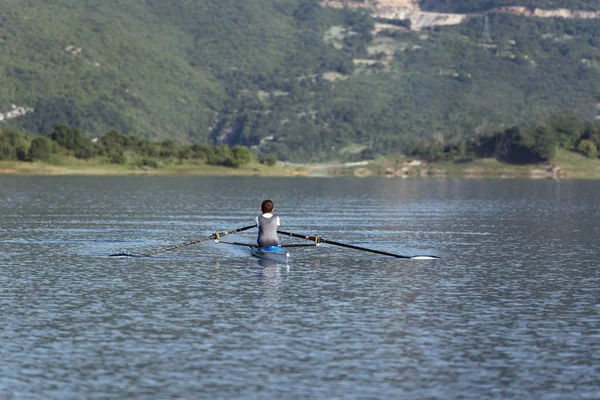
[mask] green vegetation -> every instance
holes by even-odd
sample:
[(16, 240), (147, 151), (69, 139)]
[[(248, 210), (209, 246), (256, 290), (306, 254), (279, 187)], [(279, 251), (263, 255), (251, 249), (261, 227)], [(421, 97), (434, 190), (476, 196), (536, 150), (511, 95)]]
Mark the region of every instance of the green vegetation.
[(466, 162), (481, 158), (493, 157), (502, 162), (509, 164), (532, 164), (554, 161), (559, 149), (578, 152), (589, 158), (597, 158), (600, 147), (600, 123), (587, 123), (571, 111), (557, 115), (549, 120), (546, 124), (527, 127), (514, 126), (497, 132), (471, 136), (467, 139), (456, 140), (447, 142), (441, 137), (436, 140), (423, 140), (416, 142), (407, 154), (411, 155), (430, 162), (439, 161)]
[[(207, 165), (240, 168), (246, 166), (255, 160), (251, 150), (244, 146), (237, 145), (230, 148), (225, 145), (212, 146), (199, 144), (176, 146), (173, 141), (167, 140), (160, 143), (121, 134), (115, 131), (111, 131), (92, 141), (85, 138), (77, 128), (59, 124), (51, 133), (49, 137), (34, 136), (28, 133), (17, 130), (8, 130), (0, 132), (0, 160), (35, 162), (36, 161), (59, 165), (66, 159), (94, 160), (98, 164), (118, 164), (144, 168), (162, 168), (169, 164), (188, 165)], [(276, 160), (275, 156), (270, 156), (260, 162), (271, 166), (275, 164)]]
[(582, 154), (589, 158), (596, 158), (598, 155), (598, 151), (596, 146), (591, 140), (583, 139), (585, 140), (581, 140), (577, 148), (578, 151)]
[[(375, 22), (365, 10), (322, 8), (318, 0), (222, 0), (147, 0), (141, 3), (118, 0), (49, 0), (39, 5), (19, 0), (4, 0), (0, 5), (0, 112), (5, 112), (14, 104), (36, 109), (24, 116), (1, 122), (0, 128), (9, 133), (0, 145), (0, 155), (13, 159), (52, 160), (58, 147), (78, 158), (103, 157), (109, 162), (161, 167), (166, 158), (232, 166), (246, 162), (249, 147), (266, 164), (274, 159), (304, 162), (327, 160), (355, 161), (395, 153), (436, 154), (449, 145), (460, 159), (476, 153), (473, 143), (489, 136), (499, 157), (516, 163), (551, 158), (556, 148), (574, 148), (593, 157), (592, 145), (579, 143), (587, 139), (598, 148), (597, 133), (586, 130), (564, 138), (558, 125), (545, 128), (538, 126), (568, 109), (584, 127), (596, 116), (600, 95), (600, 28), (596, 20), (532, 19), (505, 14), (492, 14), (487, 18), (473, 18), (461, 25), (410, 32), (407, 21), (396, 21), (397, 28), (373, 35)], [(515, 2), (498, 0), (482, 2), (445, 0), (443, 7), (478, 11)], [(546, 8), (565, 6), (578, 9), (600, 8), (599, 1), (538, 1), (526, 4)], [(116, 148), (102, 144), (107, 132), (114, 132), (112, 140), (123, 142)], [(20, 130), (49, 138), (46, 142), (21, 135), (7, 138)], [(93, 137), (100, 137), (100, 144), (90, 144)], [(424, 2), (441, 8), (440, 2)]]
[[(378, 175), (412, 177), (428, 176), (481, 177), (546, 177), (600, 178), (600, 165), (598, 158), (600, 143), (600, 122), (588, 123), (572, 113), (563, 113), (552, 118), (546, 124), (527, 127), (516, 126), (490, 134), (485, 134), (447, 143), (440, 135), (432, 141), (421, 140), (415, 143), (406, 154), (397, 153), (375, 162), (341, 164), (337, 163), (291, 166), (286, 168), (274, 167), (278, 159), (273, 155), (259, 155), (257, 162), (253, 153), (246, 146), (208, 145), (177, 145), (171, 140), (156, 142), (110, 131), (91, 141), (85, 138), (78, 128), (62, 125), (57, 126), (48, 137), (37, 136), (21, 131), (11, 129), (0, 132), (0, 173), (63, 174), (90, 174), (94, 175), (136, 173), (222, 175), (346, 175), (363, 176)], [(361, 151), (357, 148), (345, 151)]]

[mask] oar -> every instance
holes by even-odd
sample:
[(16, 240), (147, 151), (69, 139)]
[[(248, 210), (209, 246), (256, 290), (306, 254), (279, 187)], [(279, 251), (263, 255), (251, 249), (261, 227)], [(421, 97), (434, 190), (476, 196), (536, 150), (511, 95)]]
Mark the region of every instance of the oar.
[[(230, 242), (231, 241), (222, 241), (218, 239), (215, 239), (214, 242), (217, 243), (227, 244), (234, 245), (250, 247), (261, 247), (254, 243)], [(320, 244), (316, 243), (312, 243), (308, 244), (295, 244), (279, 245), (278, 247), (286, 248), (295, 247), (310, 247), (317, 246)]]
[(252, 225), (244, 227), (235, 229), (229, 231), (221, 232), (214, 233), (206, 237), (192, 241), (187, 242), (177, 245), (157, 250), (147, 253), (141, 255), (137, 255), (126, 253), (122, 253), (112, 254), (109, 256), (134, 257), (147, 257), (151, 255), (168, 251), (195, 244), (222, 237), (228, 235), (244, 231), (256, 227), (256, 225)]
[(259, 246), (255, 243), (246, 243), (238, 242), (222, 241), (218, 239), (215, 239), (214, 242), (215, 243), (227, 244), (234, 245), (250, 247), (257, 247)]
[(372, 249), (334, 241), (322, 238), (323, 237), (318, 236), (302, 235), (294, 233), (282, 231), (276, 231), (283, 235), (299, 238), (315, 242), (315, 244), (321, 243), (325, 243), (342, 247), (354, 249), (397, 258), (410, 259), (437, 259), (440, 257), (432, 256), (426, 256), (422, 255), (418, 256), (406, 256), (378, 250)]

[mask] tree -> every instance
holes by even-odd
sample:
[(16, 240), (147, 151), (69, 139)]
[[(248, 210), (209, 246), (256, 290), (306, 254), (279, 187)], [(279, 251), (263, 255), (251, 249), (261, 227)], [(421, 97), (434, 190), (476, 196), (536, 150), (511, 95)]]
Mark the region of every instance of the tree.
[(26, 161), (28, 157), (28, 153), (30, 145), (30, 135), (22, 131), (9, 129), (4, 131), (0, 134), (0, 159), (11, 160), (16, 159), (22, 161)]
[(555, 157), (557, 149), (557, 141), (556, 132), (546, 126), (541, 126), (534, 129), (522, 129), (518, 127), (514, 127), (507, 129), (501, 134), (497, 135), (496, 144), (496, 156), (499, 160), (510, 163), (521, 164), (536, 163), (542, 161), (550, 161)]
[(561, 113), (550, 119), (550, 127), (557, 133), (556, 138), (559, 145), (567, 149), (572, 149), (577, 141), (578, 141), (586, 129), (585, 121), (573, 111)]
[(89, 159), (95, 156), (95, 151), (94, 147), (91, 143), (87, 142), (86, 144), (80, 147), (75, 151), (74, 155), (76, 158), (83, 159)]
[(252, 160), (252, 154), (246, 146), (236, 145), (231, 149), (232, 157), (232, 167), (238, 168), (247, 164)]
[(320, 7), (318, 0), (301, 0), (301, 1), (297, 8), (293, 13), (294, 18), (302, 22), (314, 21), (318, 19)]
[(121, 150), (116, 150), (110, 154), (109, 161), (110, 163), (117, 164), (126, 164), (127, 162), (127, 158), (123, 151)]
[(112, 153), (113, 151), (122, 150), (130, 145), (136, 140), (129, 136), (123, 135), (116, 131), (113, 130), (106, 133), (100, 137), (100, 144), (104, 147), (107, 152)]
[(31, 143), (29, 151), (29, 159), (33, 161), (44, 161), (48, 160), (52, 152), (52, 147), (50, 143), (47, 138), (43, 137), (36, 137)]
[(160, 152), (159, 156), (162, 157), (170, 157), (175, 155), (176, 153), (176, 147), (173, 141), (174, 140), (168, 140), (162, 141), (160, 145)]
[(534, 140), (531, 149), (532, 153), (536, 156), (541, 160), (547, 161), (551, 161), (556, 155), (558, 144), (558, 139), (556, 134), (553, 130), (547, 127), (543, 126), (535, 129), (533, 136)]
[(600, 149), (600, 123), (596, 122), (594, 122), (589, 124), (583, 136), (582, 134), (582, 139), (586, 139), (591, 141), (596, 147), (598, 149)]
[(595, 144), (592, 141), (586, 139), (582, 140), (581, 140), (577, 147), (577, 150), (584, 155), (589, 158), (595, 158), (598, 156), (598, 152)]
[(272, 166), (276, 164), (277, 162), (277, 158), (274, 154), (270, 154), (270, 155), (260, 157), (260, 163), (264, 164), (268, 166)]
[(86, 142), (85, 138), (81, 134), (78, 128), (71, 127), (65, 124), (62, 124), (55, 127), (50, 136), (53, 141), (57, 142), (61, 146), (69, 150), (77, 150), (85, 146)]

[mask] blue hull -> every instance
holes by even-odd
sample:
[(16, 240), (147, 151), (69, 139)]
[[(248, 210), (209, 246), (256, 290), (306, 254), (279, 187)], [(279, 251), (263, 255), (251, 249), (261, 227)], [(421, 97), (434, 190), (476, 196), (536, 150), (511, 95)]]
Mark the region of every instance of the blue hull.
[(277, 246), (268, 246), (264, 247), (251, 247), (252, 254), (259, 258), (274, 261), (280, 263), (287, 263), (290, 255), (284, 248)]

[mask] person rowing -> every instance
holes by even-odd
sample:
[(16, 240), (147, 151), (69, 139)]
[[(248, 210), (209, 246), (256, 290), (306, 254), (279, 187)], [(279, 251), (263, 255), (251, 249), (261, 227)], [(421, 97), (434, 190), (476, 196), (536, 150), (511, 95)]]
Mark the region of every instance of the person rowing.
[(274, 203), (270, 200), (267, 199), (262, 202), (261, 209), (262, 214), (255, 218), (255, 222), (258, 229), (257, 244), (259, 247), (274, 246), (279, 246), (280, 242), (277, 234), (277, 230), (280, 225), (280, 218), (273, 214), (274, 208)]

